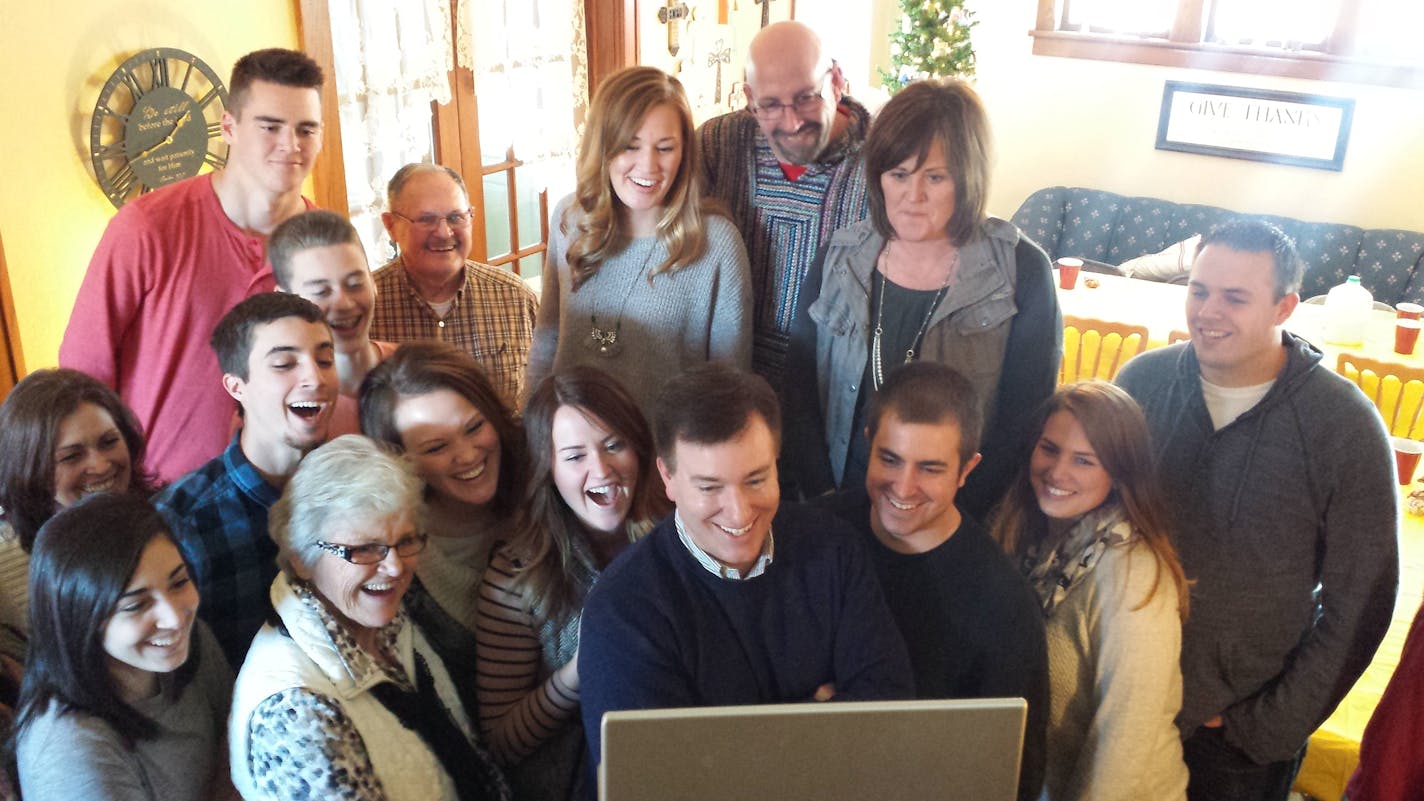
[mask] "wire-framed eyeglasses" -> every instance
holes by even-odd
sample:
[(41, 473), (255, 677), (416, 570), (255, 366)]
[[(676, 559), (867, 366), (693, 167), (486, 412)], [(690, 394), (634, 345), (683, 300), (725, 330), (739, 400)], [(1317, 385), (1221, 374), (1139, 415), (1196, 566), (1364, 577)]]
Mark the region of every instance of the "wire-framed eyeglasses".
[(452, 229), (459, 229), (469, 225), (472, 218), (473, 208), (468, 208), (465, 210), (453, 212), (446, 215), (425, 214), (417, 218), (411, 218), (393, 210), (392, 214), (418, 228), (429, 230), (435, 229), (442, 220)]
[(378, 543), (351, 546), (322, 541), (315, 543), (317, 547), (353, 564), (362, 565), (370, 565), (384, 561), (392, 549), (401, 557), (409, 557), (421, 553), (428, 545), (428, 534), (413, 534), (402, 538), (393, 545)]

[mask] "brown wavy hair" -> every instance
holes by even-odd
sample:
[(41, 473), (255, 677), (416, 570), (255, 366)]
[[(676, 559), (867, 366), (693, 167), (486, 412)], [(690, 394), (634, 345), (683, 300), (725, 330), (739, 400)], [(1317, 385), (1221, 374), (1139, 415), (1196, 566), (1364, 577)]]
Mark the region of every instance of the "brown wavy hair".
[(691, 110), (680, 81), (654, 67), (636, 66), (622, 69), (605, 79), (594, 95), (576, 160), (577, 184), (573, 201), (560, 225), (568, 232), (568, 219), (576, 210), (581, 211), (567, 254), (574, 291), (596, 274), (602, 262), (621, 253), (631, 241), (624, 219), (624, 207), (612, 189), (608, 165), (629, 145), (650, 112), (660, 105), (670, 105), (679, 113), (683, 155), (657, 224), (657, 235), (669, 255), (652, 273), (673, 272), (699, 259), (708, 249), (698, 166), (699, 154)]
[(598, 566), (590, 563), (589, 532), (559, 493), (553, 479), (554, 449), (552, 437), (553, 418), (560, 408), (571, 407), (599, 421), (624, 442), (638, 460), (638, 472), (624, 531), (629, 543), (640, 537), (671, 509), (655, 466), (656, 457), (650, 426), (627, 390), (608, 373), (589, 366), (573, 366), (546, 377), (531, 394), (524, 409), (523, 423), (527, 438), (530, 464), (525, 523), (506, 546), (506, 552), (519, 566), (513, 582), (528, 612), (537, 619), (561, 626), (578, 613), (589, 587), (583, 577), (596, 574)]
[(417, 396), (444, 389), (455, 392), (475, 407), (493, 427), (499, 439), (500, 463), (495, 495), (490, 504), (490, 511), (505, 520), (516, 512), (523, 490), (522, 481), (525, 470), (524, 438), (519, 426), (503, 403), (482, 366), (469, 353), (444, 343), (433, 341), (418, 341), (403, 344), (389, 357), (371, 370), (362, 383), (359, 398), (361, 432), (370, 438), (388, 443), (403, 452), (403, 440), (395, 422), (396, 407), (401, 398)]
[[(1082, 427), (1098, 459), (1112, 481), (1112, 489), (1104, 503), (1120, 503), (1130, 525), (1156, 557), (1157, 574), (1151, 589), (1135, 609), (1141, 609), (1152, 600), (1165, 572), (1177, 589), (1179, 615), (1185, 620), (1189, 609), (1189, 583), (1170, 539), (1169, 519), (1151, 448), (1149, 428), (1138, 404), (1124, 390), (1104, 381), (1083, 381), (1060, 387), (1045, 404), (1037, 424), (1040, 432), (1051, 414), (1066, 410)], [(1015, 482), (997, 508), (992, 525), (993, 536), (1005, 551), (1017, 560), (1048, 535), (1048, 520), (1040, 509), (1029, 479), (1029, 458), (1026, 454)]]
[(59, 368), (34, 371), (16, 385), (0, 407), (0, 508), (23, 549), (30, 552), (39, 528), (56, 513), (54, 453), (61, 423), (84, 403), (94, 404), (109, 414), (127, 446), (130, 463), (130, 485), (122, 490), (148, 500), (155, 491), (154, 479), (144, 466), (146, 442), (137, 418), (114, 391), (98, 380), (78, 370)]
[(881, 176), (913, 157), (917, 169), (925, 162), (935, 141), (940, 144), (955, 187), (955, 207), (947, 226), (947, 234), (954, 245), (961, 245), (973, 238), (985, 222), (992, 160), (992, 140), (987, 112), (975, 91), (962, 79), (926, 79), (909, 84), (886, 103), (872, 124), (863, 147), (870, 216), (876, 230), (888, 240), (896, 235), (888, 217)]

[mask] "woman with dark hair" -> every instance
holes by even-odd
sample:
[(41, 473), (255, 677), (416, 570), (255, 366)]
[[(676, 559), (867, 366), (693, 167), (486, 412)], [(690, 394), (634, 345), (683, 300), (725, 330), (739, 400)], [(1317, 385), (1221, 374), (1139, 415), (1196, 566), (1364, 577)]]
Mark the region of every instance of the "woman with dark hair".
[(456, 666), (455, 677), (467, 708), (476, 709), (474, 670), (457, 669), (475, 664), (478, 590), (494, 544), (515, 527), (519, 502), (523, 496), (524, 436), (478, 362), (467, 353), (439, 342), (406, 343), (368, 374), (360, 395), (361, 428), (366, 435), (398, 447), (424, 482), (429, 514), (430, 553), (422, 561), (405, 605), (449, 665)]
[(132, 493), (147, 500), (155, 492), (144, 466), (145, 440), (135, 417), (113, 390), (83, 372), (67, 369), (37, 370), (16, 384), (0, 407), (0, 506), (6, 528), (0, 528), (0, 611), (0, 653), (23, 661), (27, 598), (28, 552), (32, 549), (37, 531), (55, 513), (87, 495), (102, 492)]
[(213, 636), (195, 616), (200, 599), (184, 561), (163, 519), (147, 502), (131, 494), (107, 494), (83, 500), (53, 516), (40, 530), (33, 552), (34, 581), (31, 587), (31, 641), (17, 720), (16, 749), (21, 790), (28, 801), (91, 799), (98, 801), (195, 801), (236, 796), (228, 777), (223, 733), (232, 691), (232, 674)]
[(1047, 402), (1031, 457), (997, 510), (992, 532), (1006, 551), (1019, 562), (1043, 605), (1048, 648), (1050, 689), (1045, 796), (1050, 801), (1184, 800), (1188, 776), (1175, 719), (1183, 700), (1180, 666), (1181, 623), (1188, 611), (1188, 584), (1172, 544), (1144, 416), (1130, 395), (1106, 382), (1082, 382), (1060, 388)]
[(595, 368), (576, 365), (545, 378), (528, 398), (523, 419), (531, 465), (526, 518), (514, 537), (494, 554), (479, 593), (478, 674), (481, 727), (495, 756), (511, 767), (517, 796), (557, 800), (570, 797), (578, 776), (583, 740), (578, 718), (577, 648), (582, 601), (604, 567), (670, 509), (656, 470), (652, 432), (631, 396), (614, 378)]
[(528, 380), (532, 385), (554, 370), (577, 364), (595, 365), (617, 377), (645, 410), (661, 383), (691, 364), (721, 359), (749, 369), (751, 353), (751, 294), (747, 255), (737, 229), (724, 215), (710, 213), (702, 201), (693, 117), (680, 81), (653, 67), (638, 66), (620, 70), (603, 81), (595, 94), (579, 150), (576, 191), (555, 208)]
[(807, 497), (863, 483), (869, 456), (864, 430), (867, 401), (895, 365), (923, 359), (950, 365), (971, 381), (984, 416), (983, 459), (956, 498), (970, 513), (982, 517), (1004, 493), (1014, 473), (1013, 455), (1027, 440), (1034, 411), (1053, 391), (1061, 357), (1061, 320), (1047, 255), (1009, 223), (986, 215), (991, 160), (988, 114), (969, 84), (957, 80), (915, 82), (896, 94), (877, 115), (863, 148), (871, 218), (836, 232), (803, 284), (789, 348), (786, 376), (783, 480), (794, 493)]

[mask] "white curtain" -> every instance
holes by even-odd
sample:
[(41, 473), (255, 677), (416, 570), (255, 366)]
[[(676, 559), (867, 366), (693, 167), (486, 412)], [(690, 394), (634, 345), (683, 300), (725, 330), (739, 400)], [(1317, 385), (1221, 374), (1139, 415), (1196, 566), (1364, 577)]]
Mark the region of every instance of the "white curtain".
[(519, 170), (520, 184), (555, 189), (572, 186), (574, 157), (588, 102), (586, 40), (582, 0), (458, 0), (456, 53), (459, 65), (473, 71), (478, 100), (482, 160), (486, 164), (502, 161), (508, 148), (513, 146), (516, 157), (526, 165)]
[(432, 160), (431, 102), (448, 103), (451, 99), (450, 75), (454, 61), (448, 0), (329, 0), (329, 6), (350, 217), (364, 241), (369, 259), (378, 265), (393, 255), (379, 217), (385, 206), (384, 191), (389, 178), (404, 163)]

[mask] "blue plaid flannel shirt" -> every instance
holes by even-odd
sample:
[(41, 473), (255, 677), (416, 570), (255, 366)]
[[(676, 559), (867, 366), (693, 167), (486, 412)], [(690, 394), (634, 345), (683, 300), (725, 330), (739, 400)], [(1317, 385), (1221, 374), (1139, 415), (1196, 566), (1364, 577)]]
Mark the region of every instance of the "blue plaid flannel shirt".
[(270, 587), (277, 574), (276, 560), (277, 548), (267, 532), (268, 512), (281, 493), (266, 481), (242, 453), (237, 436), (222, 454), (165, 488), (153, 501), (171, 527), (201, 595), (199, 616), (209, 624), (234, 670), (241, 666), (254, 636), (271, 613)]

